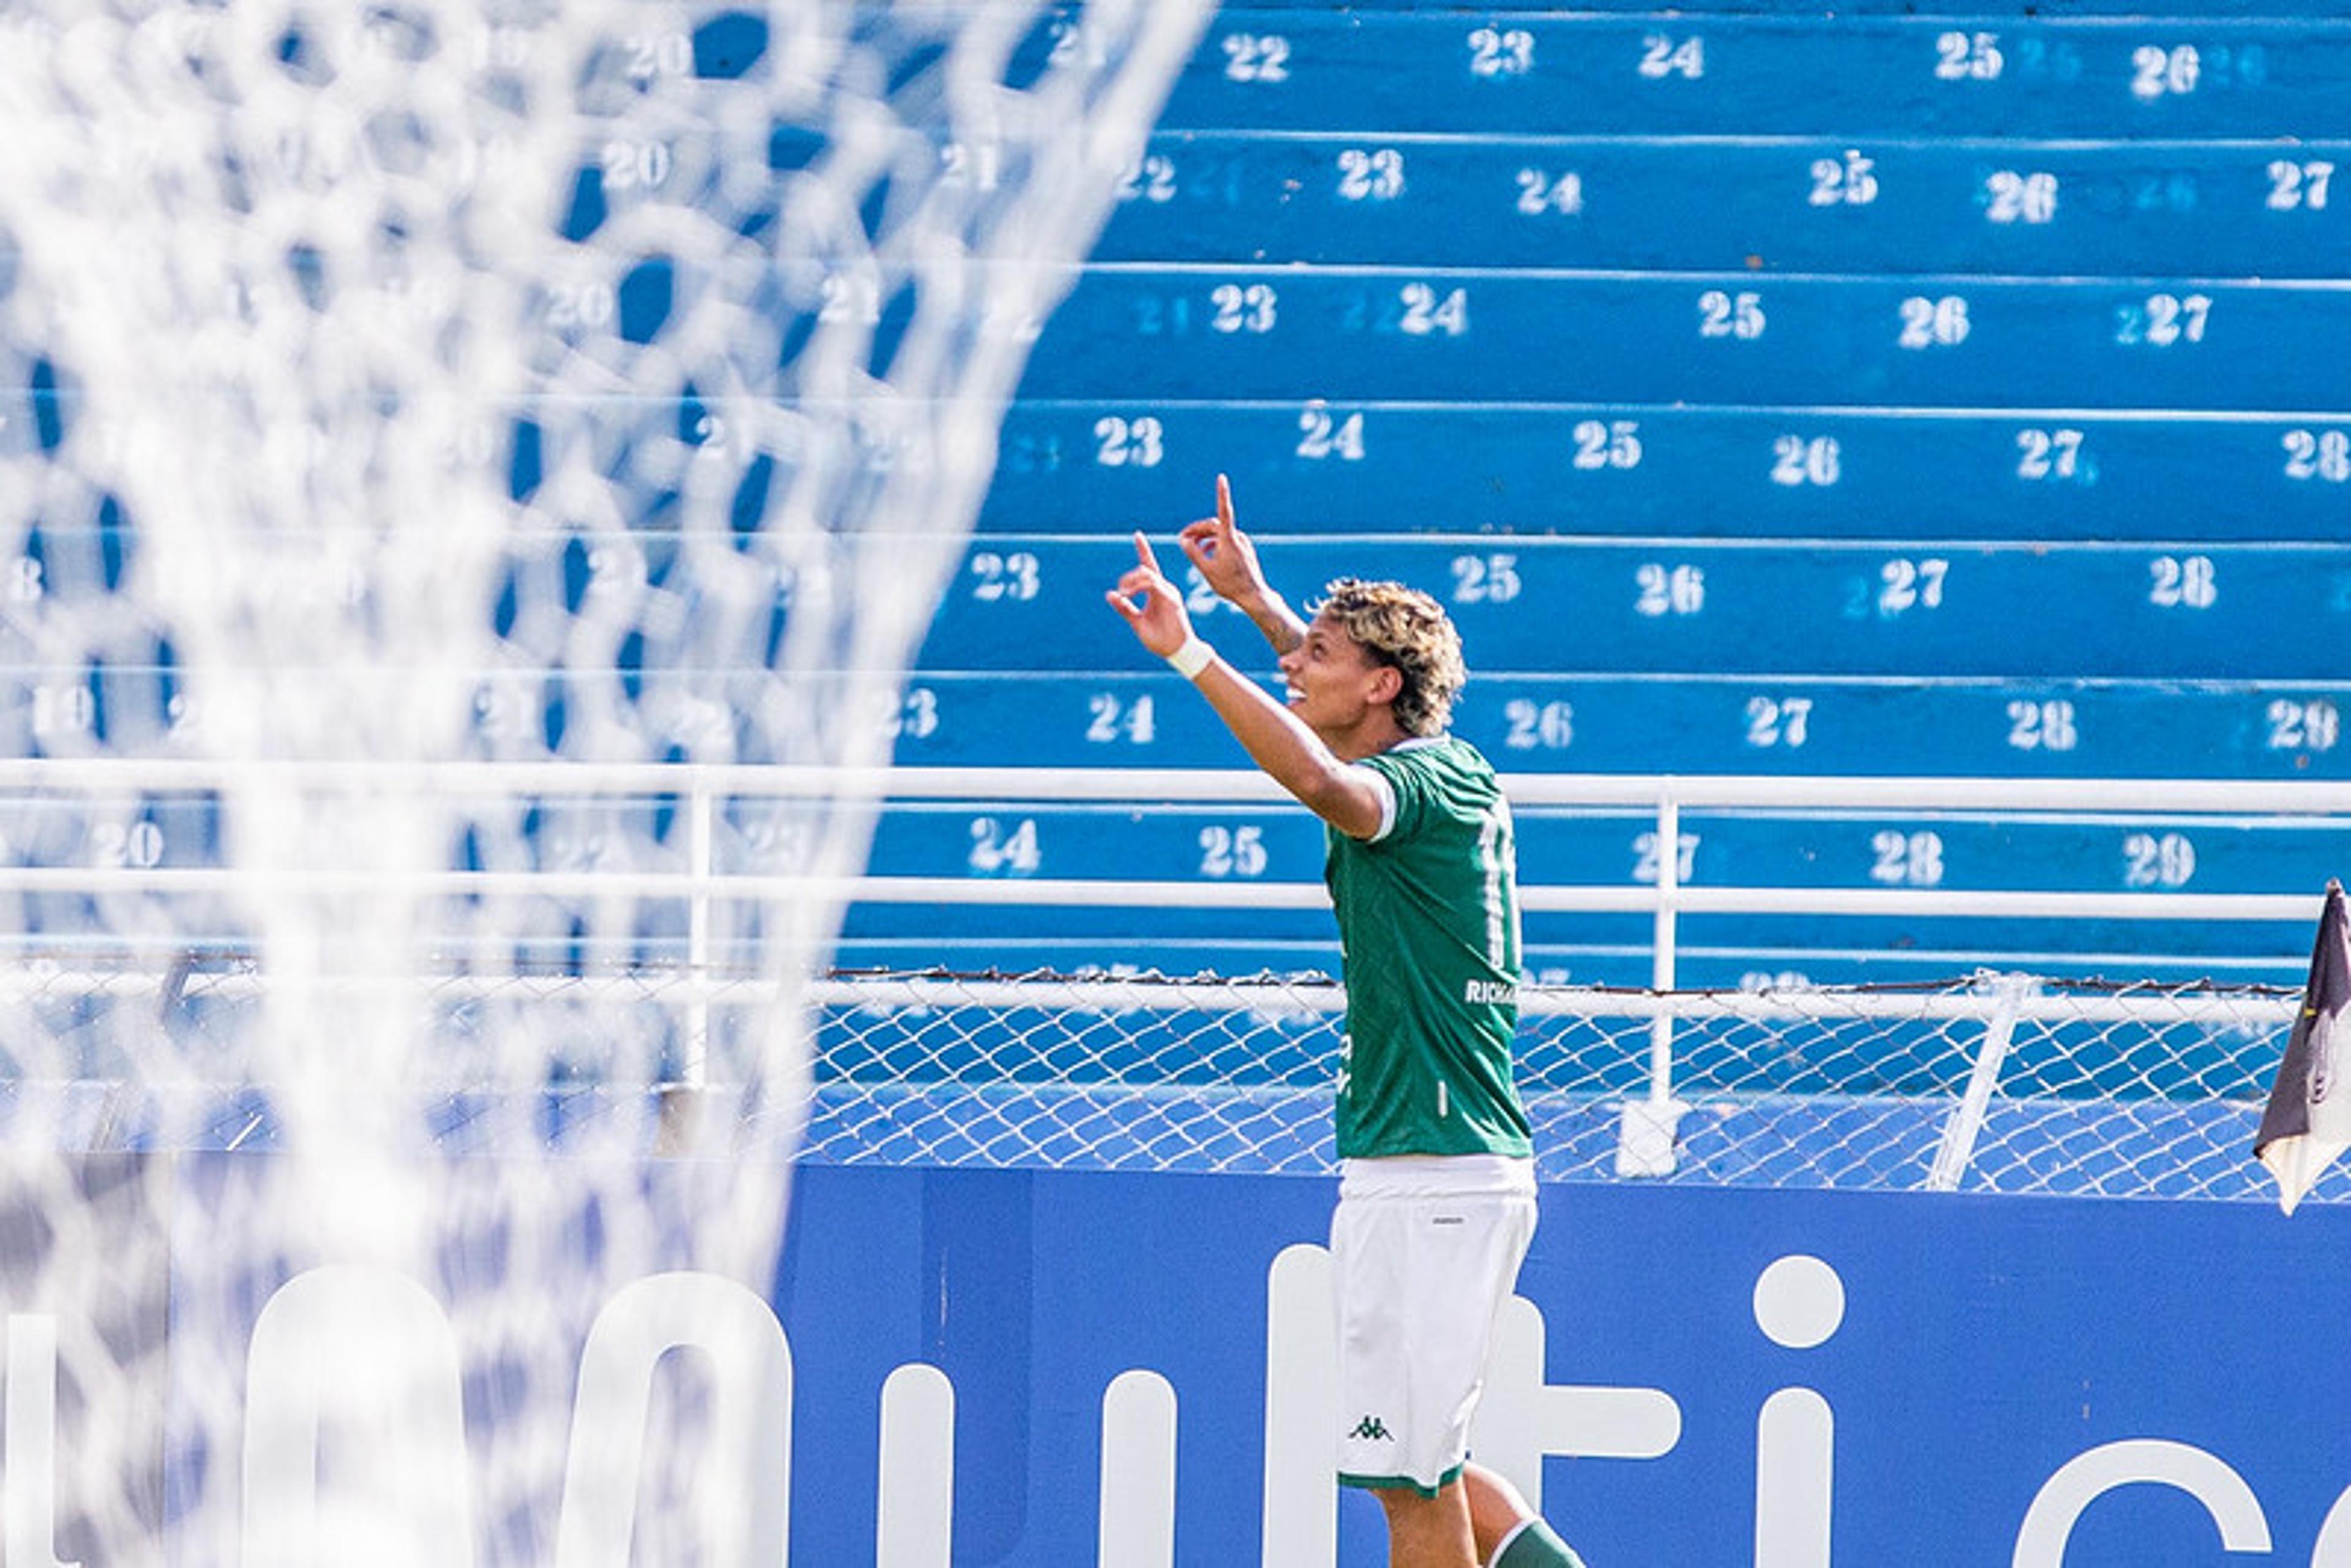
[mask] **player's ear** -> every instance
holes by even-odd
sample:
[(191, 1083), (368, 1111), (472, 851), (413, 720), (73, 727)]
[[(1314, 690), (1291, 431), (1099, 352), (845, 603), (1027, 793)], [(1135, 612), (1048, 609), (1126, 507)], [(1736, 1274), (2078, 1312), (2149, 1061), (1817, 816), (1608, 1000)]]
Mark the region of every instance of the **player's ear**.
[(1401, 695), (1404, 679), (1402, 671), (1395, 665), (1380, 664), (1374, 666), (1366, 691), (1366, 699), (1376, 704), (1393, 705)]

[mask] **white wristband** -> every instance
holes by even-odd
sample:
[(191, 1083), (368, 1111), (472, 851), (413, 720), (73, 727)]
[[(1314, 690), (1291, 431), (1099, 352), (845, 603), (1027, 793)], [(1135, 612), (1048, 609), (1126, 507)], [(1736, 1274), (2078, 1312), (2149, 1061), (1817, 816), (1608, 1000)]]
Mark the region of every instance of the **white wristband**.
[(1165, 656), (1166, 661), (1175, 671), (1187, 680), (1196, 680), (1216, 657), (1213, 648), (1196, 634), (1187, 634), (1186, 641), (1175, 651)]

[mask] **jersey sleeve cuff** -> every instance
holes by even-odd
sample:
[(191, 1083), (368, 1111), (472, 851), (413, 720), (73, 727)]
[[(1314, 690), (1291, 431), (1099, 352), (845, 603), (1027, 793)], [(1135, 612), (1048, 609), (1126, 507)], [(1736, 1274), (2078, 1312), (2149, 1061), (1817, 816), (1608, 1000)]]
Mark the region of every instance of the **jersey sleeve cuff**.
[(1363, 841), (1374, 843), (1384, 841), (1395, 828), (1398, 813), (1398, 800), (1393, 782), (1379, 768), (1357, 763), (1362, 773), (1374, 788), (1380, 805), (1380, 814), (1377, 828)]

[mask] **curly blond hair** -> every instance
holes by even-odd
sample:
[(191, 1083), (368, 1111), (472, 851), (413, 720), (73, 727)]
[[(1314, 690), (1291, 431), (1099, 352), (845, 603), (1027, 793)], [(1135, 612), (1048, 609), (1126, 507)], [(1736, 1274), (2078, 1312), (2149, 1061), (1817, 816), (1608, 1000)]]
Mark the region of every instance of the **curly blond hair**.
[(1397, 669), (1403, 684), (1392, 707), (1400, 727), (1411, 737), (1433, 736), (1446, 729), (1453, 704), (1468, 677), (1458, 632), (1443, 608), (1428, 594), (1395, 581), (1342, 578), (1330, 582), (1315, 612), (1328, 615), (1377, 662)]

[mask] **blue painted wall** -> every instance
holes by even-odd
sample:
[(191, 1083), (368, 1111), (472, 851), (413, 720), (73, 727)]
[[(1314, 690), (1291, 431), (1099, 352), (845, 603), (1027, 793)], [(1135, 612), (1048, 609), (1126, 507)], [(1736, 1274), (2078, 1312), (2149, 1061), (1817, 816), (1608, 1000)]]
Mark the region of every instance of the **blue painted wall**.
[[(1681, 1439), (1656, 1460), (1551, 1459), (1544, 1469), (1546, 1510), (1596, 1567), (1707, 1568), (1751, 1562), (1758, 1411), (1782, 1387), (1817, 1389), (1835, 1416), (1833, 1563), (1956, 1568), (2009, 1561), (2034, 1496), (2064, 1465), (2103, 1445), (2153, 1439), (2196, 1448), (2234, 1471), (2260, 1505), (2279, 1563), (2307, 1563), (2326, 1512), (2351, 1484), (2351, 1375), (2329, 1333), (2351, 1283), (2351, 1213), (2319, 1207), (2286, 1219), (2267, 1204), (2126, 1202), (1552, 1185), (1520, 1289), (1546, 1322), (1550, 1382), (1661, 1388), (1681, 1408)], [(1092, 1563), (1102, 1390), (1123, 1370), (1147, 1366), (1167, 1376), (1179, 1398), (1178, 1563), (1258, 1563), (1268, 1271), (1283, 1248), (1322, 1239), (1332, 1187), (1322, 1179), (817, 1168), (801, 1173), (793, 1242), (776, 1291), (802, 1383), (795, 1448), (807, 1467), (795, 1503), (795, 1562), (870, 1561), (877, 1394), (883, 1376), (909, 1359), (942, 1366), (958, 1393), (956, 1564)], [(2066, 1568), (2136, 1568), (2231, 1562), (2201, 1502), (2180, 1488), (2146, 1481), (2114, 1489), (2081, 1512)], [(1817, 1257), (1842, 1281), (1846, 1308), (1837, 1331), (1814, 1349), (1783, 1349), (1758, 1328), (1757, 1281), (1777, 1259)], [(1342, 1563), (1376, 1564), (1378, 1528), (1363, 1499), (1343, 1511)]]

